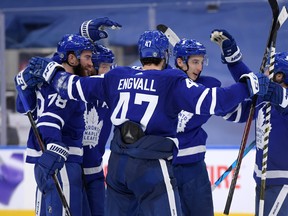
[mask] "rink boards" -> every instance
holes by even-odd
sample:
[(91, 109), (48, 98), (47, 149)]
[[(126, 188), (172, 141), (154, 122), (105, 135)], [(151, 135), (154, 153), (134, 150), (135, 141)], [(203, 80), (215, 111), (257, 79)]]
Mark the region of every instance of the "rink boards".
[[(33, 166), (24, 162), (25, 156), (25, 149), (20, 147), (18, 148), (0, 148), (0, 186), (1, 190), (0, 197), (0, 216), (12, 216), (16, 215), (27, 216), (35, 215), (33, 211), (35, 190), (36, 185), (33, 175)], [(252, 149), (242, 161), (241, 167), (234, 194), (229, 215), (234, 216), (252, 216), (254, 211), (254, 190), (255, 184), (252, 176), (255, 156), (255, 149)], [(210, 180), (213, 184), (231, 164), (237, 158), (239, 149), (238, 147), (232, 148), (234, 147), (215, 147), (207, 149), (206, 158), (207, 169), (210, 177)], [(215, 215), (222, 215), (225, 205), (232, 176), (231, 172), (226, 179), (213, 191), (213, 195)], [(110, 151), (106, 150), (104, 157), (104, 167), (106, 173), (107, 171), (107, 163)]]

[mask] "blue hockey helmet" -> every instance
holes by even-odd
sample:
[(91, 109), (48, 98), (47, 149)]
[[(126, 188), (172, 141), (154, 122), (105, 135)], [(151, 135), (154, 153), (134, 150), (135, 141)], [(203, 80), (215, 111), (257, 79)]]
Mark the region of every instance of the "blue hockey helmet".
[(161, 32), (157, 30), (152, 30), (150, 31), (145, 31), (140, 37), (138, 43), (138, 49), (140, 57), (140, 59), (147, 58), (154, 58), (167, 59), (168, 57), (169, 42), (167, 37)]
[(92, 51), (94, 50), (94, 46), (90, 40), (82, 36), (74, 34), (67, 34), (63, 36), (62, 40), (58, 43), (57, 52), (61, 61), (64, 62), (67, 60), (67, 55), (69, 52), (73, 52), (79, 60), (82, 51), (86, 50), (90, 50)]
[(276, 53), (275, 56), (274, 72), (275, 76), (277, 73), (282, 73), (284, 74), (283, 81), (286, 84), (288, 84), (288, 52), (278, 52), (280, 53)]
[(176, 43), (173, 50), (173, 54), (175, 58), (175, 66), (176, 64), (176, 59), (178, 58), (182, 58), (186, 63), (187, 65), (188, 58), (193, 55), (203, 55), (205, 59), (206, 63), (207, 62), (206, 55), (206, 49), (204, 45), (198, 41), (193, 39), (181, 39), (180, 41)]
[(95, 44), (95, 49), (92, 56), (92, 61), (94, 66), (97, 71), (98, 67), (99, 69), (100, 63), (109, 63), (113, 64), (114, 62), (115, 57), (112, 51), (108, 48), (103, 46), (104, 45)]

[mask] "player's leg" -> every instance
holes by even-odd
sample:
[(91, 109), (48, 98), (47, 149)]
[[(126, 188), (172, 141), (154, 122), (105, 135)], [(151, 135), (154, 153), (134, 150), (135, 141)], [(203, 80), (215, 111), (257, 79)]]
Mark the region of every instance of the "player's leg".
[(183, 215), (199, 215), (212, 216), (214, 215), (212, 194), (210, 181), (206, 167), (206, 162), (205, 164), (204, 160), (195, 163), (178, 165), (174, 167), (174, 172), (177, 182), (179, 188), (179, 192), (181, 200), (181, 206), (183, 211)]
[[(62, 187), (63, 193), (67, 201), (71, 211), (71, 215), (82, 215), (82, 197), (83, 189), (82, 178), (81, 173), (82, 175), (82, 170), (80, 164), (67, 162), (64, 166), (60, 171), (57, 176)], [(42, 196), (45, 202), (46, 216), (50, 215), (57, 216), (65, 216), (65, 211), (62, 204), (59, 194), (56, 188), (55, 184), (48, 184), (52, 186), (50, 186), (45, 190), (43, 192)], [(52, 177), (51, 180), (52, 182)]]
[(82, 211), (83, 211), (82, 215), (85, 216), (91, 216), (91, 211), (88, 200), (87, 194), (85, 188), (83, 191), (82, 201), (83, 199), (82, 206), (83, 206)]
[[(286, 185), (280, 185), (278, 186), (266, 186), (265, 189), (264, 210), (264, 215), (266, 216), (271, 215), (284, 216), (288, 216), (288, 186)], [(260, 185), (257, 185), (256, 188), (255, 212), (256, 216), (258, 216), (259, 212), (259, 205), (260, 189)]]
[[(136, 198), (130, 190), (126, 186), (126, 179), (125, 175), (126, 171), (130, 169), (127, 164), (129, 156), (125, 155), (121, 155), (116, 153), (111, 152), (108, 164), (108, 171), (106, 179), (107, 189), (107, 196), (105, 213), (107, 216), (111, 216), (118, 215), (118, 216), (135, 215), (135, 209), (137, 209), (137, 203)], [(132, 172), (134, 170), (129, 170)]]
[(63, 186), (63, 192), (68, 200), (72, 215), (81, 215), (83, 210), (82, 208), (83, 200), (83, 185), (82, 172), (82, 168), (80, 164), (76, 163), (69, 162), (64, 165), (66, 165), (66, 169), (61, 169), (60, 173)]
[(93, 216), (102, 216), (104, 215), (105, 203), (105, 190), (104, 175), (103, 170), (100, 172), (96, 174), (98, 175), (93, 175), (93, 177), (91, 176), (92, 179), (91, 180), (89, 175), (89, 179), (85, 178), (85, 180), (89, 180), (90, 181), (85, 181), (85, 192), (87, 195), (88, 200), (87, 201), (89, 202), (90, 210), (91, 211)]
[(38, 216), (45, 216), (46, 214), (45, 201), (42, 193), (37, 186), (36, 190), (35, 203), (35, 215)]
[[(147, 216), (148, 215), (181, 215), (181, 208), (180, 199), (177, 186), (176, 180), (174, 177), (171, 162), (163, 159), (157, 160), (140, 160), (139, 165), (135, 167), (139, 174), (136, 178), (129, 182), (128, 187), (132, 188), (138, 199), (139, 205), (139, 214)], [(133, 163), (133, 161), (130, 162)]]

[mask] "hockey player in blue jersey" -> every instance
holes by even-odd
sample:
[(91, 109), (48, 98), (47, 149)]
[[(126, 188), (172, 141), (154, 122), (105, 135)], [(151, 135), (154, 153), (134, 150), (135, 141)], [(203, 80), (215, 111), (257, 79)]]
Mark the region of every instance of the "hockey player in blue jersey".
[[(210, 182), (204, 159), (205, 159), (207, 134), (201, 126), (206, 123), (211, 116), (212, 115), (197, 115), (182, 109), (178, 116), (177, 136), (179, 143), (175, 149), (173, 159), (174, 173), (177, 180), (181, 202), (182, 211), (185, 216), (201, 215), (210, 216), (214, 216), (212, 195)], [(175, 66), (185, 72), (191, 80), (210, 88), (221, 86), (221, 82), (215, 78), (206, 76), (200, 75), (203, 69), (203, 65), (207, 62), (206, 49), (199, 41), (192, 39), (183, 39), (176, 43), (174, 50)]]
[[(256, 183), (255, 216), (259, 216), (259, 200), (260, 200), (262, 164), (265, 129), (265, 101), (269, 101), (272, 102), (270, 122), (271, 126), (270, 125), (271, 130), (269, 136), (266, 176), (266, 178), (264, 205), (264, 216), (273, 215), (284, 216), (288, 216), (288, 172), (287, 157), (288, 147), (287, 142), (288, 126), (287, 94), (288, 80), (288, 52), (275, 53), (274, 75), (273, 77), (274, 85), (280, 84), (283, 88), (274, 88), (274, 91), (268, 91), (272, 94), (268, 94), (263, 97), (258, 97), (255, 113), (256, 129), (255, 128), (256, 138), (256, 158), (253, 177), (254, 177)], [(229, 115), (229, 120), (236, 122), (242, 122), (247, 120), (249, 113), (244, 111), (249, 109), (252, 103), (250, 102), (242, 103), (241, 106)], [(242, 66), (227, 65), (235, 79), (238, 79), (240, 72), (246, 69)]]
[[(211, 185), (206, 167), (205, 159), (207, 134), (202, 127), (209, 119), (212, 115), (196, 115), (183, 109), (178, 116), (177, 137), (179, 141), (179, 145), (175, 149), (173, 160), (174, 170), (175, 176), (177, 180), (181, 200), (182, 210), (184, 215), (199, 215), (212, 216), (214, 215)], [(189, 77), (189, 78), (198, 83), (210, 88), (221, 86), (221, 82), (216, 78), (202, 75), (203, 66), (208, 60), (206, 56), (206, 49), (204, 45), (198, 41), (193, 39), (182, 39), (175, 45), (174, 50), (175, 66), (185, 72)], [(220, 46), (224, 57), (228, 60), (230, 64), (241, 64), (241, 59), (242, 55), (233, 37), (226, 31), (222, 30), (220, 35), (224, 38)], [(213, 37), (211, 41), (220, 40), (212, 32)], [(231, 56), (236, 56), (232, 61)]]
[(94, 67), (95, 70), (93, 70), (91, 75), (98, 75), (105, 74), (116, 66), (115, 60), (115, 56), (111, 49), (99, 44), (95, 44), (96, 53), (92, 57), (92, 59)]
[[(83, 161), (84, 179), (85, 188), (88, 198), (90, 209), (84, 209), (83, 215), (88, 215), (97, 216), (104, 215), (105, 199), (105, 188), (104, 175), (102, 163), (102, 158), (105, 152), (105, 146), (111, 139), (113, 129), (108, 105), (104, 101), (98, 100), (91, 103), (86, 103), (86, 109), (84, 117), (86, 123), (83, 139), (83, 148), (84, 154)], [(90, 75), (101, 75), (108, 72), (114, 64), (115, 57), (113, 53), (110, 49), (98, 44), (95, 44), (95, 51), (92, 56), (92, 60), (94, 68)], [(88, 214), (87, 211), (91, 211)]]
[(178, 69), (164, 69), (168, 61), (168, 52), (169, 42), (165, 35), (158, 31), (146, 31), (141, 35), (138, 43), (140, 59), (144, 69), (139, 70), (127, 67), (116, 67), (103, 76), (80, 77), (66, 73), (57, 63), (45, 58), (32, 58), (28, 67), (24, 70), (23, 79), (24, 85), (32, 86), (45, 80), (57, 90), (63, 98), (81, 100), (87, 102), (92, 102), (99, 99), (107, 102), (110, 109), (112, 123), (115, 127), (114, 134), (111, 144), (111, 153), (108, 164), (107, 185), (107, 215), (137, 215), (140, 210), (145, 215), (181, 215), (180, 200), (171, 162), (173, 147), (178, 144), (176, 133), (178, 114), (182, 109), (200, 115), (222, 115), (244, 100), (256, 94), (261, 95), (267, 93), (270, 81), (264, 75), (251, 73), (242, 76), (241, 81), (226, 88), (207, 88), (194, 82)]
[[(106, 30), (105, 32), (103, 27), (110, 28), (121, 28), (120, 24), (111, 20), (107, 17), (102, 17), (104, 18), (99, 18), (91, 20), (88, 20), (82, 23), (79, 30), (79, 34), (85, 37), (94, 42), (104, 38), (108, 37)], [(36, 106), (36, 93), (34, 88), (27, 87), (23, 92), (30, 108), (32, 111)], [(53, 57), (53, 61), (54, 60), (61, 64), (63, 60), (66, 61), (63, 57), (64, 54), (60, 52), (56, 52)], [(72, 126), (74, 125), (73, 120), (70, 129), (71, 129), (70, 134), (73, 134), (72, 139), (74, 135), (79, 134), (79, 128), (83, 124), (79, 122), (78, 127)], [(22, 113), (25, 112), (24, 108), (18, 96), (17, 98), (17, 111)], [(89, 74), (93, 71), (93, 67), (89, 68), (90, 69), (83, 71), (85, 70), (80, 70), (81, 76), (85, 76)], [(87, 153), (82, 155), (86, 162), (89, 156), (91, 160), (91, 154)], [(75, 196), (75, 198), (70, 198), (77, 200), (77, 205), (80, 210), (82, 205), (78, 204), (80, 193), (79, 196)], [(95, 211), (97, 209), (92, 215), (99, 214), (98, 206), (93, 206)], [(84, 200), (83, 207), (87, 207), (88, 211), (90, 211), (87, 203), (87, 199)], [(66, 49), (72, 48), (73, 44), (70, 43), (70, 48), (68, 43)], [(38, 214), (46, 214), (42, 211), (39, 211)], [(74, 70), (79, 71), (80, 68), (75, 67)], [(68, 122), (66, 120), (66, 128), (70, 128), (67, 126)], [(75, 43), (79, 43), (82, 41), (75, 41)], [(83, 112), (80, 118), (83, 119)], [(76, 131), (74, 133), (73, 131), (74, 127), (75, 128)], [(93, 155), (92, 158), (98, 158)], [(84, 216), (88, 215), (86, 211)], [(85, 124), (90, 122), (84, 121)], [(81, 114), (81, 112), (77, 112), (77, 114)], [(55, 200), (55, 202), (58, 202), (60, 200)], [(82, 138), (77, 140), (82, 141)], [(75, 118), (79, 119), (78, 117), (74, 116)], [(82, 161), (82, 158), (78, 160)], [(78, 47), (73, 47), (76, 49)], [(97, 196), (99, 193), (97, 191)], [(75, 37), (78, 38), (78, 36)], [(87, 126), (84, 127), (87, 128)], [(61, 214), (61, 212), (58, 213)]]
[[(37, 185), (36, 206), (36, 215), (62, 215), (62, 205), (51, 176), (56, 170), (60, 171), (57, 175), (62, 186), (63, 191), (71, 210), (72, 215), (82, 215), (82, 193), (83, 189), (82, 176), (82, 169), (81, 167), (83, 154), (82, 143), (82, 139), (84, 127), (83, 114), (85, 109), (84, 102), (62, 99), (59, 95), (51, 86), (44, 84), (35, 89), (37, 97), (37, 102), (36, 106), (37, 112), (37, 127), (47, 150), (42, 153), (34, 133), (30, 131), (27, 143), (27, 153), (26, 162), (35, 164), (34, 172)], [(58, 44), (57, 53), (62, 65), (68, 72), (82, 76), (86, 76), (92, 69), (92, 52), (94, 48), (93, 44), (86, 38), (79, 35), (70, 34), (64, 36)], [(16, 80), (18, 85), (23, 73), (19, 73)], [(21, 109), (21, 103), (20, 103), (17, 109)]]

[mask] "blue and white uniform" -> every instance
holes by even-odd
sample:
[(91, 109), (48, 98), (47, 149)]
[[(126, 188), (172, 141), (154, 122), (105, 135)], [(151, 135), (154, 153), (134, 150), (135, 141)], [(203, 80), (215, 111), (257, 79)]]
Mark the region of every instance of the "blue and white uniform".
[[(226, 88), (215, 88), (209, 89), (195, 83), (186, 76), (182, 71), (175, 69), (167, 69), (162, 71), (152, 70), (138, 70), (126, 67), (117, 67), (103, 76), (96, 76), (83, 78), (71, 75), (64, 72), (57, 72), (51, 83), (63, 98), (80, 100), (90, 102), (101, 100), (106, 101), (110, 109), (112, 125), (116, 126), (114, 139), (111, 144), (111, 155), (109, 160), (107, 180), (108, 188), (108, 198), (107, 203), (108, 215), (118, 214), (122, 211), (127, 212), (134, 207), (130, 204), (140, 203), (140, 210), (146, 215), (170, 215), (181, 214), (179, 198), (177, 191), (176, 183), (173, 174), (171, 163), (168, 159), (172, 156), (174, 144), (179, 142), (176, 138), (176, 131), (178, 119), (178, 114), (182, 109), (200, 115), (223, 115), (250, 95), (245, 83), (238, 83)], [(120, 125), (128, 120), (139, 123), (142, 127), (146, 135), (134, 144), (128, 145), (122, 142), (119, 133)], [(157, 181), (149, 183), (148, 179), (151, 175), (159, 177)], [(126, 196), (120, 196), (119, 191), (125, 192)], [(148, 194), (142, 194), (148, 190), (152, 192)], [(127, 193), (131, 195), (128, 200)]]
[[(271, 111), (270, 126), (271, 130), (269, 136), (266, 178), (265, 194), (264, 207), (264, 216), (272, 214), (275, 215), (288, 216), (288, 168), (287, 157), (288, 147), (287, 143), (288, 125), (288, 110), (280, 108), (277, 106), (271, 104)], [(266, 109), (264, 108), (266, 103), (261, 97), (258, 97), (256, 105), (254, 119), (255, 119), (256, 145), (256, 158), (254, 172), (253, 176), (256, 183), (256, 194), (255, 205), (256, 215), (258, 215), (259, 205), (262, 165), (263, 152), (265, 128), (265, 123)], [(237, 122), (243, 122), (247, 120), (249, 112), (246, 110), (249, 110), (251, 106), (251, 101), (246, 101), (245, 103), (241, 103), (234, 113), (230, 113), (228, 119)], [(233, 76), (237, 79), (240, 73), (244, 71), (242, 67), (230, 66), (229, 68)], [(276, 59), (275, 72), (277, 72), (277, 54)], [(286, 66), (285, 72), (288, 67)]]
[[(83, 185), (82, 170), (83, 154), (82, 141), (84, 129), (84, 121), (83, 114), (85, 110), (85, 104), (81, 101), (76, 101), (64, 99), (49, 85), (46, 83), (33, 88), (24, 90), (23, 93), (30, 109), (34, 111), (34, 115), (38, 130), (45, 148), (43, 153), (32, 129), (30, 131), (27, 143), (27, 155), (26, 162), (35, 164), (34, 169), (35, 178), (37, 185), (36, 204), (35, 202), (36, 215), (57, 215), (61, 216), (65, 214), (59, 194), (52, 179), (51, 175), (56, 172), (64, 194), (72, 215), (82, 215), (83, 209)], [(71, 72), (83, 75), (85, 71), (92, 63), (91, 59), (94, 47), (88, 39), (78, 35), (73, 34), (63, 35), (62, 40), (58, 43), (57, 52), (54, 57), (63, 65), (67, 65), (71, 68)], [(69, 156), (62, 160), (62, 154), (60, 160), (55, 154), (51, 156), (49, 147), (51, 144), (61, 152), (68, 149)], [(26, 112), (20, 99), (18, 97), (17, 102), (17, 110), (22, 113)], [(68, 59), (69, 54), (79, 61), (72, 66)], [(80, 59), (84, 50), (90, 52), (85, 52), (83, 60)], [(54, 167), (59, 163), (65, 167), (60, 166)]]
[[(183, 110), (182, 109), (178, 116), (177, 137), (179, 141), (179, 145), (174, 149), (173, 164), (175, 177), (176, 177), (180, 195), (183, 215), (214, 215), (211, 185), (206, 167), (205, 159), (207, 134), (202, 127), (209, 119), (212, 115), (196, 115), (193, 113)], [(206, 76), (202, 76), (197, 79), (197, 83), (201, 84), (209, 88), (221, 86), (221, 82), (215, 78)]]
[[(82, 214), (81, 198), (83, 189), (82, 174), (82, 170), (81, 166), (83, 158), (82, 139), (84, 127), (83, 114), (85, 107), (83, 102), (62, 99), (56, 91), (46, 83), (36, 91), (37, 99), (37, 117), (36, 124), (44, 144), (49, 143), (58, 143), (60, 142), (66, 144), (69, 150), (69, 155), (64, 166), (57, 175), (68, 203), (73, 213), (80, 215)], [(63, 213), (62, 204), (52, 179), (51, 179), (50, 185), (44, 193), (41, 193), (38, 189), (36, 196), (36, 215), (62, 215)], [(27, 153), (26, 162), (29, 163), (36, 164), (42, 153), (40, 147), (32, 129), (30, 129), (29, 137), (27, 143)], [(18, 101), (17, 107), (19, 112), (25, 112), (25, 110), (21, 110), (22, 104), (20, 100), (16, 100)], [(29, 104), (33, 104), (34, 102), (30, 100)]]
[(112, 140), (108, 138), (110, 137), (113, 129), (108, 105), (104, 102), (98, 100), (93, 103), (86, 103), (86, 109), (84, 114), (85, 128), (83, 136), (83, 145), (84, 155), (83, 160), (84, 182), (85, 188), (88, 198), (89, 204), (89, 208), (92, 216), (100, 215), (104, 215), (105, 199), (105, 194), (104, 173), (102, 161), (102, 158), (105, 152), (105, 147), (108, 142)]

